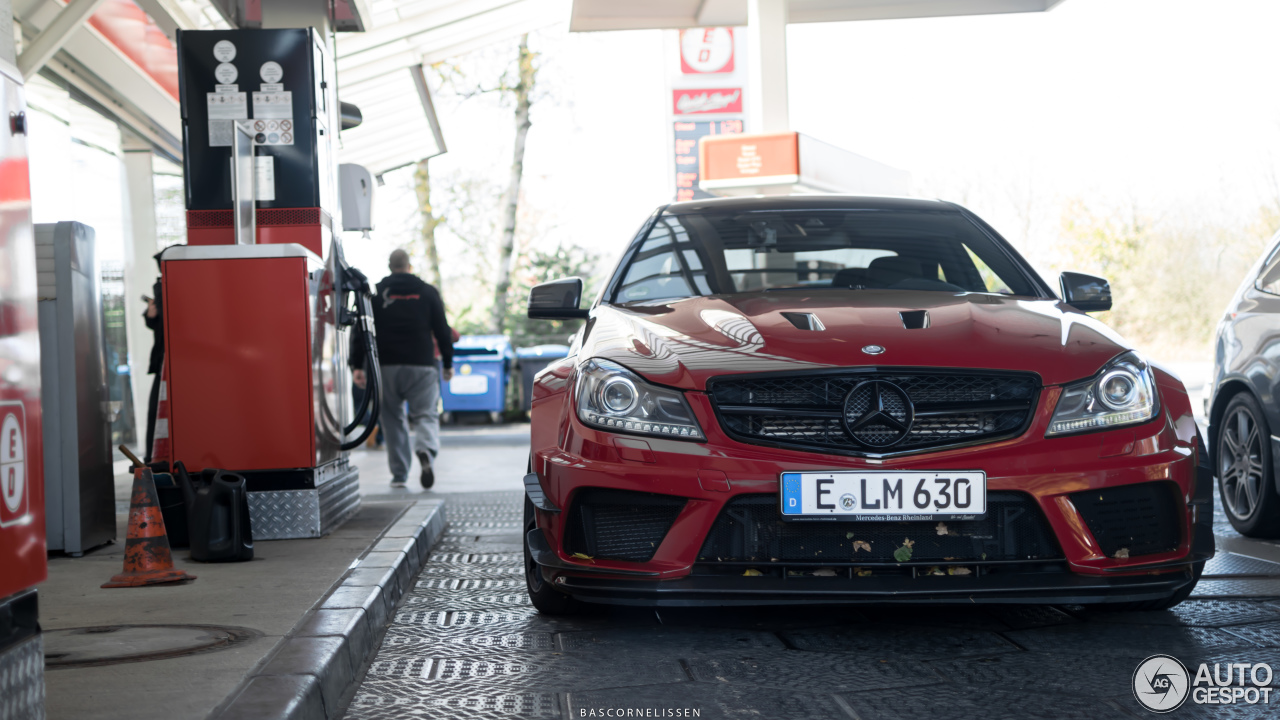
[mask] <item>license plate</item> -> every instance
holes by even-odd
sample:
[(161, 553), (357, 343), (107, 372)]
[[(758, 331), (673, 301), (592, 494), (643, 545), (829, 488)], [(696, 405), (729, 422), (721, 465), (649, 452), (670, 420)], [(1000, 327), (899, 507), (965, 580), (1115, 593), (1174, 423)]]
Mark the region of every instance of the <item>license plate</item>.
[(784, 520), (851, 521), (956, 520), (974, 519), (986, 513), (986, 477), (983, 471), (940, 471), (854, 472), (838, 471), (834, 472), (787, 472), (782, 474), (781, 513)]

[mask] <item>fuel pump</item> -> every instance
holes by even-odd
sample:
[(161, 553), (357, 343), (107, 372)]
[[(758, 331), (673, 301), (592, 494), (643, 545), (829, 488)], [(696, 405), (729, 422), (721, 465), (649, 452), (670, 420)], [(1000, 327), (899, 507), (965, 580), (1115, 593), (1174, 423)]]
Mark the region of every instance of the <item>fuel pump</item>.
[[(334, 218), (340, 217), (334, 144), (339, 122), (332, 61), (322, 35), (310, 28), (178, 32), (188, 245), (169, 248), (162, 256), (170, 446), (173, 458), (192, 470), (215, 467), (246, 476), (254, 540), (321, 536), (336, 527), (359, 507), (358, 469), (349, 462), (348, 452), (367, 436), (377, 415), (376, 391), (353, 413), (346, 351), (352, 335), (365, 347), (374, 347), (368, 280), (345, 262)], [(372, 362), (368, 374), (375, 391), (381, 381)], [(364, 437), (347, 438), (363, 422)]]

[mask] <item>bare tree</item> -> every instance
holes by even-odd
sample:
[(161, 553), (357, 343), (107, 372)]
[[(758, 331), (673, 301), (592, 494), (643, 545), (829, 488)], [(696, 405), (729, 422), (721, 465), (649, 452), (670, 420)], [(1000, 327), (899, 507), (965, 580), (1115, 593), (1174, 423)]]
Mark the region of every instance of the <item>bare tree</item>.
[(435, 233), (437, 226), (443, 222), (444, 218), (436, 213), (431, 201), (431, 189), (427, 158), (417, 162), (414, 175), (414, 184), (420, 218), (419, 240), (421, 253), (426, 259), (426, 266), (423, 270), (424, 280), (438, 289), (442, 287), (439, 256)]
[(535, 84), (537, 70), (533, 64), (537, 55), (528, 49), (528, 33), (521, 37), (518, 51), (517, 82), (510, 90), (516, 99), (515, 118), (516, 130), (512, 164), (508, 186), (503, 199), (501, 232), (494, 285), (494, 297), (491, 309), (490, 326), (493, 333), (501, 334), (505, 329), (517, 219), (527, 134), (531, 126), (530, 115), (531, 102), (530, 96)]

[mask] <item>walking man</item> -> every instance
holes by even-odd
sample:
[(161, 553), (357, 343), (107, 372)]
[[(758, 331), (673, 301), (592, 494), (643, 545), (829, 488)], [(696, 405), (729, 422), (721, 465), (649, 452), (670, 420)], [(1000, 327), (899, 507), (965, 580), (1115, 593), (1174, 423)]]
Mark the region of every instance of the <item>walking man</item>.
[[(410, 429), (413, 435), (412, 447), (420, 462), (422, 487), (429, 488), (434, 484), (433, 461), (439, 450), (439, 423), (440, 375), (436, 368), (435, 351), (438, 344), (444, 381), (452, 379), (452, 335), (446, 319), (444, 305), (437, 289), (414, 275), (407, 252), (398, 248), (390, 254), (389, 263), (391, 274), (378, 283), (372, 304), (382, 382), (380, 418), (386, 445), (393, 487), (404, 487), (411, 467)], [(366, 384), (363, 348), (357, 345), (351, 353), (354, 383), (363, 388)]]

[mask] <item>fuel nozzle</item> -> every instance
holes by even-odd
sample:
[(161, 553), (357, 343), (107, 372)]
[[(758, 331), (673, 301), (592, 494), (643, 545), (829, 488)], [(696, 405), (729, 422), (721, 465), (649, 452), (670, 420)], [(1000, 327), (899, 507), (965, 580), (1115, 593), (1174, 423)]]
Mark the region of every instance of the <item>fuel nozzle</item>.
[(367, 276), (358, 269), (350, 266), (344, 266), (341, 273), (341, 281), (338, 289), (341, 297), (345, 299), (348, 293), (355, 293), (355, 302), (350, 309), (345, 301), (340, 304), (338, 321), (341, 326), (348, 327), (355, 325), (361, 315), (360, 309), (363, 303), (373, 295)]

